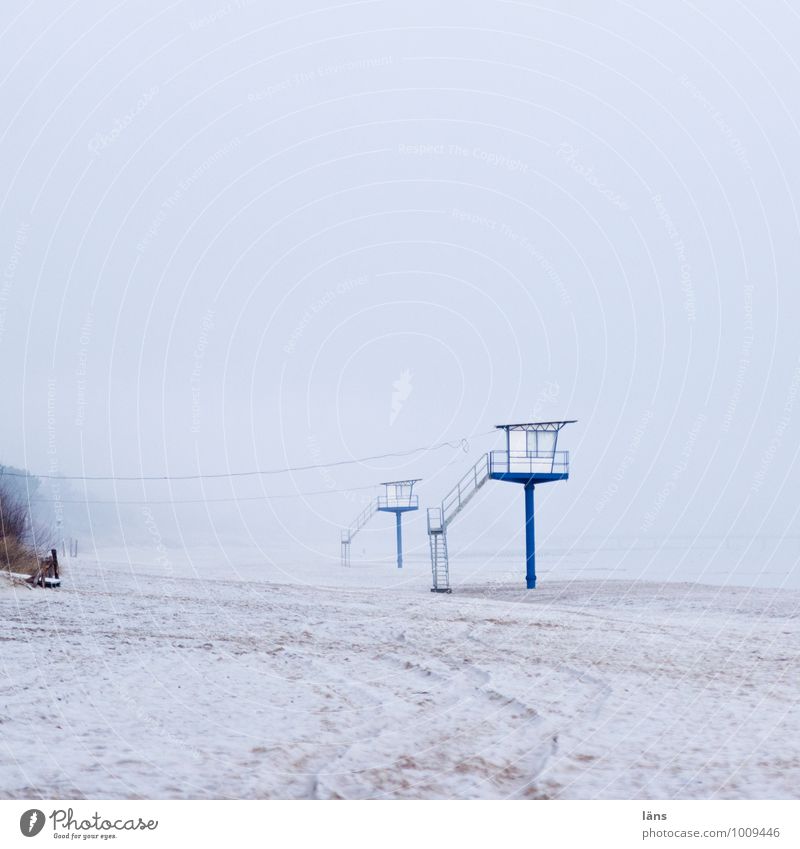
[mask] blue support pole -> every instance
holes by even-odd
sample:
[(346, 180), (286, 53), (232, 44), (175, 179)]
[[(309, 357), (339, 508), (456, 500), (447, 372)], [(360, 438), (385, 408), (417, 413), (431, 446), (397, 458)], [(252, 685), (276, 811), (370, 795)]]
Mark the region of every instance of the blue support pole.
[(530, 482), (525, 484), (526, 548), (526, 585), (528, 589), (536, 588), (535, 547), (534, 518), (534, 484)]
[(401, 521), (402, 515), (401, 511), (396, 511), (396, 527), (397, 549), (397, 568), (402, 570), (403, 564), (402, 539)]

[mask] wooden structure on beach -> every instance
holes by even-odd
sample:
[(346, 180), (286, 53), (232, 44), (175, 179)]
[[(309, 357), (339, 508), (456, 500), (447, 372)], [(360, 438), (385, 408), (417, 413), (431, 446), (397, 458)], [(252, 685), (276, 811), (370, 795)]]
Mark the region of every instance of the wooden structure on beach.
[(38, 567), (34, 573), (25, 581), (33, 586), (38, 586), (44, 588), (51, 588), (60, 587), (61, 581), (59, 572), (58, 555), (57, 549), (52, 548), (50, 557), (46, 558), (40, 558)]

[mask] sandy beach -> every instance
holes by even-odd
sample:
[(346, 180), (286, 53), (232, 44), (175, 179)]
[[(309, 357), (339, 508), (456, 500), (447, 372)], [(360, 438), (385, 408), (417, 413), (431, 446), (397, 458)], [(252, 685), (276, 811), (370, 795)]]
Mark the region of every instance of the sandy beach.
[(261, 579), (240, 569), (232, 576), (87, 560), (70, 561), (62, 589), (53, 592), (5, 585), (0, 594), (0, 796), (7, 798), (659, 798), (797, 798), (800, 785), (800, 592), (673, 583), (547, 580), (531, 594), (504, 580), (463, 585), (451, 596), (432, 596), (422, 564), (385, 586), (369, 581), (376, 569), (353, 569), (344, 588), (332, 567), (327, 586)]

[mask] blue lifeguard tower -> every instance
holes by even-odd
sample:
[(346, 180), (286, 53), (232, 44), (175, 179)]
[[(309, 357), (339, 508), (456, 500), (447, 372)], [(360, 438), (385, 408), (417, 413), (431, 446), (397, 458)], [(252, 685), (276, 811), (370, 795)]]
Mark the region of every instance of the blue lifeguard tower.
[(440, 507), (428, 508), (427, 515), (433, 581), (432, 592), (451, 592), (447, 546), (447, 527), (488, 480), (497, 480), (523, 484), (525, 494), (526, 564), (526, 585), (529, 590), (536, 587), (534, 516), (534, 489), (537, 484), (569, 479), (569, 452), (557, 450), (559, 432), (566, 425), (576, 420), (496, 425), (505, 432), (505, 448), (484, 454), (473, 467), (444, 498)]
[(347, 529), (342, 531), (341, 542), (341, 558), (343, 566), (350, 566), (350, 548), (353, 537), (363, 528), (376, 512), (390, 512), (395, 514), (396, 524), (397, 568), (403, 568), (402, 529), (402, 513), (418, 510), (419, 506), (418, 496), (413, 493), (414, 486), (420, 479), (408, 479), (388, 482), (381, 484), (385, 487), (384, 494), (371, 501)]

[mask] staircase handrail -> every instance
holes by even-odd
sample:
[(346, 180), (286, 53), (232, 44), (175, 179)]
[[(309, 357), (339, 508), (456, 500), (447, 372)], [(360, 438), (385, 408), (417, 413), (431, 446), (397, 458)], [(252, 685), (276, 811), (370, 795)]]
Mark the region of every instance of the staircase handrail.
[(364, 526), (375, 513), (377, 511), (378, 499), (374, 497), (358, 515), (343, 534), (347, 534), (347, 541), (351, 540)]
[(489, 478), (489, 454), (484, 454), (462, 477), (449, 493), (444, 497), (441, 504), (442, 523), (445, 528), (471, 498), (477, 490)]

